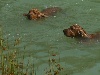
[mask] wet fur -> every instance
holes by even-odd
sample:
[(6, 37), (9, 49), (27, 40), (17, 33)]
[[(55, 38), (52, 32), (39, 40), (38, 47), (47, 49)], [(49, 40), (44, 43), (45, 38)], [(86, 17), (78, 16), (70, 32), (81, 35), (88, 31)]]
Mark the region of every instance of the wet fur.
[[(57, 7), (49, 7), (51, 8), (47, 8), (41, 11), (37, 9), (33, 9), (29, 10), (28, 14), (22, 14), (25, 16), (30, 20), (37, 20), (43, 18), (45, 18), (51, 16), (60, 11), (61, 11), (61, 8)], [(33, 10), (36, 10), (36, 12), (35, 14)]]
[(76, 24), (71, 26), (68, 28), (63, 30), (64, 35), (68, 37), (75, 38), (81, 40), (100, 40), (100, 32), (91, 34), (88, 33), (79, 25)]
[(58, 12), (62, 10), (60, 7), (49, 7), (51, 8), (47, 8), (43, 10), (42, 9), (42, 13), (48, 16), (51, 16)]

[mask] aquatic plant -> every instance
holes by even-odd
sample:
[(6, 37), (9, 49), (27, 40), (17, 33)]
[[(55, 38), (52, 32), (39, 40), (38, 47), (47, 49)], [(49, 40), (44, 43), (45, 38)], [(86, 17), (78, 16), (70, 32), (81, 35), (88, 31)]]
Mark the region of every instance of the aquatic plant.
[[(21, 54), (20, 52), (20, 48), (17, 48), (18, 44), (19, 46), (21, 42), (21, 39), (20, 38), (16, 38), (13, 43), (13, 44), (8, 43), (11, 41), (8, 41), (8, 38), (4, 39), (3, 38), (2, 28), (0, 26), (0, 75), (37, 75), (36, 73), (37, 69), (36, 71), (34, 62), (30, 62), (31, 56), (33, 60), (33, 58), (35, 58), (30, 55), (29, 56), (30, 59), (28, 59), (28, 63), (26, 65), (24, 61), (25, 61), (25, 57), (24, 53), (25, 55), (24, 51), (26, 50), (23, 51), (24, 54)], [(48, 61), (49, 65), (50, 66), (46, 68), (49, 68), (45, 70), (45, 74), (48, 75), (61, 75), (60, 73), (63, 69), (60, 65), (56, 60), (55, 58), (52, 58), (52, 56), (55, 57), (56, 55), (57, 54), (52, 54), (48, 53), (50, 54)], [(25, 49), (25, 47), (23, 48)]]

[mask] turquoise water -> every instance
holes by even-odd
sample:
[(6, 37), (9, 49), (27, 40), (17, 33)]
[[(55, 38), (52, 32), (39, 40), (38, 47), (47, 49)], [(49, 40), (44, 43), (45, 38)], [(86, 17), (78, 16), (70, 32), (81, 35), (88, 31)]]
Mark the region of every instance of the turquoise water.
[[(30, 59), (29, 61), (34, 63), (36, 66), (38, 73), (37, 71), (37, 75), (41, 75), (45, 74), (42, 72), (48, 67), (48, 63), (47, 63), (49, 58), (49, 54), (57, 54), (57, 56), (55, 58), (58, 60), (60, 58), (59, 62), (62, 66), (64, 69), (63, 73), (60, 75), (95, 75), (93, 74), (98, 75), (100, 74), (100, 44), (99, 42), (89, 43), (79, 43), (74, 39), (66, 37), (63, 33), (63, 29), (67, 28), (71, 25), (76, 23), (82, 26), (87, 32), (92, 33), (98, 31), (100, 31), (100, 1), (98, 0), (43, 0), (0, 0), (0, 25), (2, 25), (3, 35), (4, 39), (8, 39), (10, 43), (9, 43), (12, 47), (10, 48), (13, 48), (12, 44), (16, 38), (18, 38), (22, 41), (21, 42), (17, 47), (20, 51), (19, 51), (21, 55), (25, 55), (25, 63), (27, 63), (27, 60)], [(55, 15), (57, 17), (51, 17), (47, 18), (44, 20), (37, 21), (29, 20), (23, 16), (23, 13), (28, 13), (28, 11), (32, 8), (37, 8), (41, 10), (47, 7), (51, 7), (53, 6), (57, 6), (62, 8), (63, 10)], [(28, 56), (32, 55), (31, 56), (31, 57)], [(25, 50), (24, 48), (25, 46)]]

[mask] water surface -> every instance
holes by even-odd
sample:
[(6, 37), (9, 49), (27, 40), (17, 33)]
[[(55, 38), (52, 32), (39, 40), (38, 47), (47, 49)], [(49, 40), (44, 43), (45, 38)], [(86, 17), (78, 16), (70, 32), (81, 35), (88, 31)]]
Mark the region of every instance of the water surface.
[[(27, 60), (30, 59), (30, 62), (35, 62), (33, 63), (37, 66), (34, 67), (38, 67), (37, 72), (38, 70), (37, 75), (41, 75), (45, 74), (43, 72), (45, 68), (49, 66), (48, 65), (49, 54), (57, 54), (57, 56), (55, 58), (58, 60), (60, 57), (60, 60), (58, 62), (61, 64), (64, 69), (63, 73), (60, 75), (95, 75), (93, 74), (98, 75), (100, 74), (100, 44), (98, 41), (93, 43), (79, 43), (74, 39), (66, 37), (63, 33), (63, 29), (67, 28), (71, 25), (76, 23), (82, 26), (87, 32), (92, 33), (100, 30), (100, 1), (98, 0), (44, 0), (46, 1), (40, 0), (0, 0), (0, 18), (1, 16), (0, 23), (1, 27), (2, 25), (3, 34), (3, 38), (9, 40), (9, 45), (11, 45), (11, 49), (13, 48), (12, 44), (16, 38), (20, 38), (21, 42), (18, 46), (15, 46), (18, 48), (21, 55), (25, 55), (25, 63), (27, 63)], [(37, 8), (41, 10), (47, 7), (51, 7), (54, 6), (62, 7), (63, 11), (58, 13), (55, 16), (57, 17), (51, 17), (47, 18), (44, 20), (37, 21), (29, 20), (25, 17), (24, 18), (23, 13), (28, 13), (28, 11), (32, 8)], [(32, 55), (31, 56), (31, 57), (28, 56)]]

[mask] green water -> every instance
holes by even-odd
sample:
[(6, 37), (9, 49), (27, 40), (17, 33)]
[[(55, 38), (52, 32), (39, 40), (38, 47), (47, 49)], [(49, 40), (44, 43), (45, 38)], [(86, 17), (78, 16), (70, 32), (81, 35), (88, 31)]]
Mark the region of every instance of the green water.
[[(100, 73), (100, 44), (99, 42), (89, 43), (76, 43), (78, 42), (74, 39), (65, 37), (63, 33), (63, 29), (67, 28), (71, 25), (76, 23), (82, 26), (87, 32), (92, 33), (98, 31), (100, 31), (100, 1), (98, 0), (0, 0), (0, 25), (2, 25), (3, 35), (4, 39), (8, 39), (10, 43), (9, 43), (11, 46), (15, 38), (20, 38), (21, 42), (17, 47), (20, 51), (21, 56), (22, 55), (25, 55), (26, 61), (25, 59), (25, 63), (27, 63), (27, 59), (30, 59), (30, 62), (34, 62), (37, 68), (37, 75), (41, 75), (45, 74), (43, 72), (46, 67), (48, 67), (48, 63), (47, 63), (49, 56), (48, 50), (49, 51), (52, 53), (56, 53), (58, 55), (54, 58), (59, 59), (60, 56), (60, 58), (59, 63), (63, 66), (64, 70), (62, 74), (60, 75), (99, 75)], [(57, 17), (52, 17), (54, 16), (44, 19), (46, 20), (37, 21), (29, 20), (23, 16), (23, 13), (28, 13), (28, 11), (32, 8), (37, 8), (41, 10), (47, 7), (51, 7), (52, 6), (57, 6), (62, 8), (63, 10), (55, 15)], [(32, 58), (28, 58), (30, 54)], [(26, 47), (25, 48), (25, 49), (22, 48)]]

